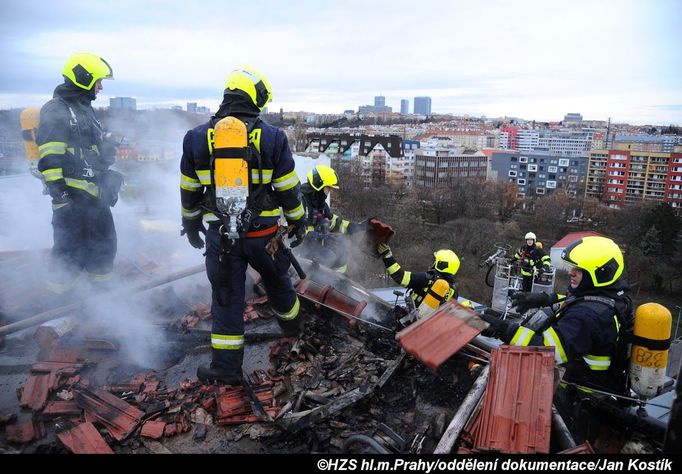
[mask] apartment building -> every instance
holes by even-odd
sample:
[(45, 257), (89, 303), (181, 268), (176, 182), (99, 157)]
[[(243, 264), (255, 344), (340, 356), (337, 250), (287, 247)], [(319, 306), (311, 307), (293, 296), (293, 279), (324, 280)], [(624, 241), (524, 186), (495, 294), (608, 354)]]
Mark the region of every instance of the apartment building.
[(648, 151), (646, 148), (651, 148), (651, 143), (646, 143), (643, 147), (633, 146), (629, 148), (645, 148), (645, 149), (627, 149), (627, 143), (617, 144), (620, 149), (604, 150), (592, 150), (589, 155), (585, 195), (605, 201), (609, 206), (618, 208), (628, 204), (646, 200), (667, 202), (682, 215), (682, 148), (678, 146), (676, 152)]
[(528, 197), (549, 194), (556, 189), (565, 189), (568, 195), (576, 195), (581, 194), (586, 180), (588, 159), (583, 157), (569, 157), (533, 151), (529, 152), (498, 150), (488, 151), (490, 162), (488, 179), (514, 182), (518, 187), (518, 197)]

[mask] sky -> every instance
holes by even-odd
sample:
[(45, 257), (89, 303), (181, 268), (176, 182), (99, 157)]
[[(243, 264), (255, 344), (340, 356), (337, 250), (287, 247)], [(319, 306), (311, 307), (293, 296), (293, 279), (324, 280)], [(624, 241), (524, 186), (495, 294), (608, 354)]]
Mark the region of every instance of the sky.
[(411, 112), (414, 96), (431, 96), (433, 113), (494, 117), (508, 116), (543, 121), (560, 121), (567, 112), (580, 112), (585, 119), (664, 125), (682, 123), (682, 0), (514, 0), (425, 0), (261, 1), (163, 0), (55, 0), (48, 2), (0, 0), (0, 108), (39, 106), (50, 97), (54, 86), (61, 82), (61, 69), (68, 55), (82, 50), (100, 55), (113, 67), (115, 80), (106, 82), (95, 106), (106, 106), (110, 97), (123, 96), (136, 97), (139, 109), (196, 103), (215, 110), (221, 99), (226, 76), (244, 63), (261, 71), (269, 79), (274, 95), (268, 110), (338, 113), (374, 102), (374, 96), (385, 95), (387, 105), (399, 112), (401, 99), (409, 99)]

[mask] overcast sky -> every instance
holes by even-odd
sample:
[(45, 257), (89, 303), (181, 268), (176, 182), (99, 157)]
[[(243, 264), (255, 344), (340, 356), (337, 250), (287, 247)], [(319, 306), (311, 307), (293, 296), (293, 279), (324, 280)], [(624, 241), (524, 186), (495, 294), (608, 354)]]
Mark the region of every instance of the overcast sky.
[(85, 50), (102, 56), (113, 66), (115, 81), (107, 81), (95, 105), (106, 106), (113, 96), (135, 96), (139, 108), (186, 104), (189, 100), (215, 109), (220, 102), (225, 78), (232, 68), (248, 63), (267, 75), (275, 94), (270, 110), (340, 113), (373, 102), (374, 95), (385, 95), (387, 104), (399, 112), (400, 99), (409, 99), (411, 112), (414, 96), (431, 95), (433, 112), (493, 117), (506, 115), (539, 120), (561, 120), (566, 112), (581, 112), (585, 118), (635, 123), (682, 124), (682, 0), (514, 0), (428, 0), (260, 1), (157, 0), (54, 0), (50, 1), (0, 0), (0, 109), (42, 104), (61, 80), (61, 68), (68, 54)]

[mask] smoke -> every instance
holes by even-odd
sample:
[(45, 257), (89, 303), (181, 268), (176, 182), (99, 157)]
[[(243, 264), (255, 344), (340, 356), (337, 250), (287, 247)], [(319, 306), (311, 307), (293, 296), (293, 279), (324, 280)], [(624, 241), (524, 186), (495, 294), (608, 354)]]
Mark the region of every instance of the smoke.
[[(149, 368), (158, 368), (168, 347), (163, 331), (158, 324), (160, 307), (152, 298), (153, 290), (134, 294), (129, 289), (186, 268), (203, 264), (202, 250), (193, 249), (180, 233), (181, 225), (180, 211), (179, 164), (182, 151), (182, 138), (188, 126), (184, 121), (173, 124), (166, 123), (166, 136), (154, 136), (154, 143), (166, 152), (159, 154), (156, 161), (134, 162), (118, 160), (113, 168), (124, 172), (126, 183), (112, 212), (117, 231), (118, 249), (114, 265), (114, 278), (109, 295), (96, 296), (83, 271), (75, 283), (74, 300), (86, 300), (84, 313), (88, 328), (95, 328), (96, 337), (110, 339), (121, 347), (120, 357)], [(17, 309), (29, 300), (27, 295), (44, 295), (47, 255), (53, 244), (51, 220), (52, 214), (50, 197), (42, 194), (41, 180), (27, 174), (0, 177), (0, 309), (13, 319), (8, 309)], [(29, 303), (30, 309), (20, 315), (29, 316), (49, 309), (48, 297), (42, 296)], [(204, 271), (190, 278), (194, 285), (207, 283)], [(10, 255), (13, 268), (19, 266), (22, 272), (14, 272), (4, 264)], [(178, 287), (191, 288), (193, 284), (183, 281)], [(188, 308), (183, 304), (181, 311)]]

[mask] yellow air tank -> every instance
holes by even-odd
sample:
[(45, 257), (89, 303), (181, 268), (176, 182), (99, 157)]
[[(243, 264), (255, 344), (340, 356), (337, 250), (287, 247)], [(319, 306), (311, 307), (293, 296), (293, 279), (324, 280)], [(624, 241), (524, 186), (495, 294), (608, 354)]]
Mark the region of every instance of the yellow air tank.
[(215, 187), (217, 208), (221, 212), (231, 216), (231, 229), (226, 229), (233, 233), (236, 232), (236, 218), (247, 208), (247, 200), (249, 193), (248, 154), (248, 135), (246, 125), (239, 119), (230, 116), (222, 119), (216, 124), (214, 133), (213, 170), (214, 174), (213, 179)]
[(635, 313), (633, 333), (634, 337), (631, 350), (629, 376), (631, 388), (643, 398), (651, 398), (657, 395), (665, 382), (665, 374), (671, 333), (672, 315), (668, 309), (658, 303), (646, 303), (639, 306)]
[(419, 307), (419, 318), (422, 318), (432, 313), (444, 302), (450, 287), (447, 281), (443, 279), (437, 279), (427, 292)]
[(40, 109), (35, 107), (30, 107), (23, 110), (20, 114), (20, 123), (26, 156), (30, 167), (31, 172), (35, 175), (37, 171), (37, 164), (40, 158), (39, 151), (35, 136), (39, 123), (40, 113)]

